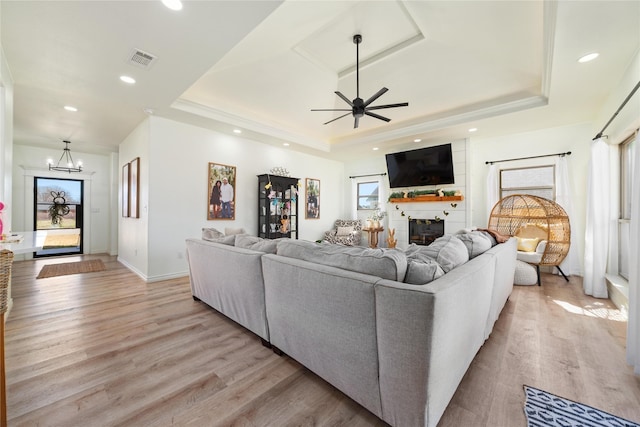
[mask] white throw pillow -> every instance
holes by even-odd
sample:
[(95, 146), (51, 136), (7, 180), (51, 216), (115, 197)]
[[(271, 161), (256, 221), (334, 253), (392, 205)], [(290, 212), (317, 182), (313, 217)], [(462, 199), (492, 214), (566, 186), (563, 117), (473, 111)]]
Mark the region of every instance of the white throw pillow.
[(350, 227), (337, 227), (337, 236), (347, 236), (353, 233), (354, 231), (354, 227), (352, 226)]

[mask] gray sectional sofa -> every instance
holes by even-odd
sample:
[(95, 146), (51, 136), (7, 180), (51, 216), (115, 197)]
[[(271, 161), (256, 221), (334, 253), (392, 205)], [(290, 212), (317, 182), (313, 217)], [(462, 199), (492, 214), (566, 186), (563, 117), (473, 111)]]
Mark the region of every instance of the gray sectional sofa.
[(513, 238), (503, 244), (487, 243), (477, 230), (475, 235), (446, 236), (430, 247), (412, 247), (407, 251), (343, 246), (286, 239), (266, 242), (252, 236), (237, 236), (233, 245), (196, 239), (186, 240), (193, 295), (247, 328), (275, 347), (301, 363), (392, 426), (436, 426), (475, 355), (489, 335), (513, 287), (517, 245)]

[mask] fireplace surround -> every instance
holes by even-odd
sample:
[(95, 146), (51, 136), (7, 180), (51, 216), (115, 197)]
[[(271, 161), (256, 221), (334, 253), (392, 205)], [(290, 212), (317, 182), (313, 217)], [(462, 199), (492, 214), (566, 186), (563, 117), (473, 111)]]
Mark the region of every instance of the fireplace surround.
[(410, 244), (414, 243), (420, 245), (429, 245), (436, 239), (444, 235), (445, 225), (444, 219), (414, 219), (412, 218), (407, 221), (409, 221), (408, 236), (409, 240), (408, 243)]

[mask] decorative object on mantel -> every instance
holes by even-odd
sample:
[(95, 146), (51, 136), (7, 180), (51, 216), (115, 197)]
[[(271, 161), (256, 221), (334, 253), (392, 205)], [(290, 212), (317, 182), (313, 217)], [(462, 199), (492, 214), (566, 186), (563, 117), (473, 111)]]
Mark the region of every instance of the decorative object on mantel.
[[(72, 159), (71, 152), (69, 147), (70, 141), (64, 140), (65, 147), (61, 156), (57, 164), (53, 166), (53, 159), (48, 159), (49, 170), (61, 171), (70, 173), (73, 172), (82, 172), (82, 162), (80, 161), (76, 165)], [(65, 162), (61, 163), (64, 157)]]
[(395, 230), (394, 228), (390, 228), (388, 231), (387, 242), (388, 248), (395, 248), (397, 244), (397, 239), (395, 239)]

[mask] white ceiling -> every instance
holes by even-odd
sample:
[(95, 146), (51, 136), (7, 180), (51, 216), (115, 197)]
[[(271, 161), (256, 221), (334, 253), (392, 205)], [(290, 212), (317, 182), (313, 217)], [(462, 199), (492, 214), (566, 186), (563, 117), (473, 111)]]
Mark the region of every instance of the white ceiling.
[[(615, 87), (640, 46), (640, 1), (282, 1), (186, 1), (183, 10), (174, 13), (156, 1), (1, 1), (0, 6), (2, 44), (14, 82), (14, 135), (17, 144), (52, 145), (68, 138), (76, 151), (113, 150), (145, 117), (144, 108), (152, 108), (155, 114), (230, 133), (238, 126), (251, 138), (332, 156), (367, 155), (375, 145), (388, 152), (410, 144), (413, 139), (437, 140), (467, 137), (469, 127), (478, 127), (477, 136), (484, 137), (594, 120), (608, 93)], [(384, 86), (390, 89), (372, 105), (408, 102), (410, 106), (375, 111), (391, 119), (389, 123), (365, 116), (356, 130), (351, 116), (323, 125), (342, 113), (309, 111), (316, 108), (350, 108), (333, 92), (340, 91), (349, 99), (356, 98), (355, 47), (352, 35), (360, 33), (360, 97), (366, 100)], [(126, 61), (134, 48), (157, 56), (152, 66), (145, 70)], [(577, 64), (578, 56), (595, 51), (601, 56), (591, 63)], [(122, 73), (133, 76), (138, 82), (130, 87), (117, 79)], [(77, 106), (76, 114), (65, 111), (63, 105)]]

